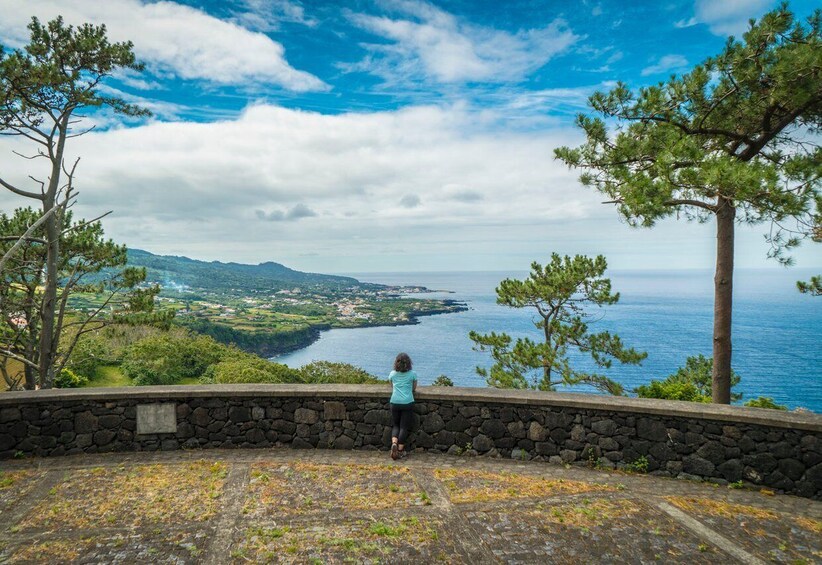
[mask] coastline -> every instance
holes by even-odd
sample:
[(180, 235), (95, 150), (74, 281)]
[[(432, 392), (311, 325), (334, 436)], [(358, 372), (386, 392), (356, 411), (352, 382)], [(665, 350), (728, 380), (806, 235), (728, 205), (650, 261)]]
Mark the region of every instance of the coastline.
[(311, 327), (317, 330), (311, 337), (304, 342), (287, 348), (283, 348), (274, 353), (267, 355), (254, 351), (249, 351), (274, 362), (280, 356), (297, 351), (308, 347), (320, 339), (322, 332), (333, 330), (352, 330), (379, 327), (394, 327), (418, 325), (420, 322), (419, 318), (441, 315), (452, 314), (468, 311), (471, 308), (464, 302), (449, 299), (443, 301), (446, 305), (454, 308), (446, 308), (424, 311), (411, 311), (407, 320), (398, 321), (387, 323), (366, 323), (355, 326), (345, 326), (337, 327), (330, 325), (322, 327), (316, 326)]
[(199, 333), (210, 336), (222, 343), (236, 346), (242, 350), (272, 361), (277, 357), (307, 348), (320, 339), (322, 332), (334, 329), (355, 329), (381, 327), (390, 327), (416, 325), (420, 323), (419, 318), (423, 317), (464, 312), (470, 309), (466, 303), (450, 299), (444, 299), (442, 307), (426, 310), (409, 310), (407, 319), (388, 322), (365, 322), (352, 326), (338, 326), (331, 324), (319, 324), (309, 326), (301, 330), (285, 334), (278, 332), (248, 332), (226, 328), (212, 322), (201, 320), (196, 323), (180, 324)]

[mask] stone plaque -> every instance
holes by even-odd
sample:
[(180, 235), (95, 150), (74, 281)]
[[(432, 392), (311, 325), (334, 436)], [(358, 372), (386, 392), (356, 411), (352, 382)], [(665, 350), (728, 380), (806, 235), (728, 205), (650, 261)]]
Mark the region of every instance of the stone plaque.
[(137, 422), (137, 434), (173, 434), (177, 432), (176, 409), (176, 403), (156, 403), (152, 404), (147, 404), (137, 405), (136, 424)]

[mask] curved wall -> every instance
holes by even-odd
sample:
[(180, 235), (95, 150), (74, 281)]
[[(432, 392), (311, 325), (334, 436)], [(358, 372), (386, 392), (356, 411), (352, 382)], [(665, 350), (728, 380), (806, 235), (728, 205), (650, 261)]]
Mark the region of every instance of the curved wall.
[[(722, 483), (742, 480), (800, 496), (822, 499), (822, 415), (680, 402), (561, 393), (468, 388), (420, 387), (417, 392), (416, 416), (409, 442), (411, 447), (451, 453), (471, 453), (605, 467), (645, 466), (651, 474), (704, 479)], [(47, 456), (93, 452), (287, 446), (298, 448), (387, 449), (390, 443), (388, 385), (210, 385), (10, 392), (0, 395), (0, 458), (28, 455)]]

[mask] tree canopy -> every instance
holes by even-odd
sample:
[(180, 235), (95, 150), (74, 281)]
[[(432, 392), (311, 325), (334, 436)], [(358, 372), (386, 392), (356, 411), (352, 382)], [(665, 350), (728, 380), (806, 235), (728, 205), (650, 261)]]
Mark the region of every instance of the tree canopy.
[(594, 318), (585, 306), (600, 307), (618, 302), (620, 294), (611, 292), (611, 281), (602, 277), (608, 265), (603, 255), (594, 258), (578, 255), (573, 258), (552, 253), (551, 262), (544, 266), (536, 262), (532, 263), (530, 276), (524, 280), (504, 279), (497, 289), (497, 303), (514, 308), (534, 308), (538, 315), (535, 325), (542, 335), (539, 342), (526, 337), (515, 340), (505, 333), (480, 334), (472, 330), (469, 335), (478, 351), (489, 351), (495, 363), (489, 370), (478, 367), (476, 372), (486, 378), (488, 385), (500, 388), (537, 388), (541, 390), (554, 390), (557, 385), (585, 384), (612, 394), (624, 394), (621, 385), (602, 374), (572, 367), (569, 352), (573, 349), (589, 354), (596, 365), (604, 369), (610, 368), (614, 360), (624, 363), (639, 364), (648, 354), (624, 346), (618, 336), (606, 331), (595, 333), (589, 332), (589, 324)]
[(822, 122), (822, 12), (818, 11), (803, 26), (784, 5), (753, 23), (740, 41), (730, 37), (721, 53), (701, 63), (688, 73), (635, 91), (622, 82), (609, 92), (596, 92), (589, 100), (594, 115), (578, 115), (577, 124), (585, 133), (587, 142), (578, 148), (559, 147), (554, 154), (570, 166), (584, 169), (580, 181), (604, 193), (630, 225), (650, 227), (662, 218), (676, 215), (703, 222), (715, 217), (717, 229), (717, 255), (715, 281), (713, 400), (724, 403), (730, 402), (732, 286), (735, 223), (769, 223), (770, 256), (789, 264), (786, 251), (813, 234), (818, 221), (819, 189), (822, 176), (822, 150), (817, 142)]
[[(55, 377), (64, 369), (79, 339), (86, 334), (113, 323), (167, 323), (174, 312), (154, 312), (154, 298), (159, 291), (159, 287), (139, 286), (145, 280), (145, 269), (126, 267), (126, 248), (106, 239), (100, 222), (73, 221), (71, 210), (60, 215), (61, 251), (57, 271), (59, 286), (56, 293), (56, 309), (54, 318), (55, 352), (52, 359)], [(40, 337), (43, 327), (41, 311), (43, 299), (42, 274), (45, 269), (47, 254), (45, 228), (41, 226), (27, 237), (5, 264), (0, 282), (0, 360), (14, 359), (24, 364), (25, 386), (30, 389), (44, 384), (36, 377), (40, 358)], [(41, 213), (30, 208), (19, 208), (12, 215), (0, 214), (0, 255), (16, 244), (17, 235), (36, 223)], [(94, 296), (94, 300), (79, 308), (73, 301), (84, 294)], [(3, 375), (7, 386), (17, 387), (16, 378), (6, 372), (4, 362)]]
[[(49, 388), (61, 366), (60, 333), (65, 327), (65, 308), (69, 293), (61, 278), (73, 275), (65, 273), (66, 249), (84, 248), (84, 254), (94, 254), (93, 263), (104, 266), (107, 261), (117, 265), (125, 264), (125, 249), (99, 239), (101, 228), (92, 220), (88, 231), (70, 227), (69, 210), (76, 197), (75, 174), (78, 161), (66, 162), (66, 143), (72, 138), (88, 132), (78, 111), (107, 107), (117, 113), (132, 116), (147, 116), (149, 111), (130, 104), (120, 98), (103, 94), (100, 87), (103, 80), (119, 69), (142, 70), (142, 65), (136, 62), (131, 43), (109, 43), (105, 26), (86, 24), (79, 27), (68, 26), (58, 17), (44, 25), (35, 17), (29, 25), (30, 41), (26, 48), (8, 51), (0, 45), (0, 134), (18, 136), (31, 143), (30, 155), (20, 155), (35, 164), (46, 161), (41, 171), (29, 175), (31, 186), (19, 185), (0, 170), (0, 186), (18, 196), (37, 201), (41, 209), (42, 234), (39, 238), (44, 261), (35, 265), (42, 274), (42, 291), (37, 292), (36, 309), (27, 320), (28, 328), (37, 328), (37, 345), (22, 358), (12, 346), (3, 348), (2, 353), (23, 362), (38, 373), (38, 386)], [(37, 225), (23, 222), (18, 233), (2, 235), (26, 239)], [(138, 282), (138, 270), (123, 270), (121, 275), (132, 287)], [(143, 306), (154, 297), (139, 292), (131, 296)], [(7, 286), (11, 286), (4, 265), (3, 274)], [(68, 241), (67, 237), (86, 238), (86, 241)], [(19, 251), (9, 249), (10, 255)]]

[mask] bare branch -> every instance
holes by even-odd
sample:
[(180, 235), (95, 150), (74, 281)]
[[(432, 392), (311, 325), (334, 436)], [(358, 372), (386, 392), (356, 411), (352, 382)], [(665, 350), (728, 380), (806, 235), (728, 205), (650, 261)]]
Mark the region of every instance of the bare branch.
[(5, 349), (0, 349), (0, 354), (20, 362), (35, 369), (40, 368), (37, 364), (9, 350)]
[(31, 156), (27, 156), (15, 150), (12, 150), (12, 152), (22, 158), (29, 160), (33, 160), (42, 157), (48, 157), (43, 153), (39, 151), (38, 150), (38, 154)]
[(21, 196), (25, 197), (39, 200), (43, 200), (43, 196), (36, 193), (27, 191), (19, 189), (0, 178), (0, 186), (2, 186), (14, 193)]
[(64, 230), (60, 235), (64, 235), (71, 232), (81, 228), (98, 221), (114, 212), (112, 211), (108, 211), (93, 219), (82, 222)]
[(26, 241), (35, 243), (46, 244), (46, 240), (39, 238), (32, 237), (16, 236), (0, 236), (0, 241), (9, 241), (21, 239), (25, 239)]
[(96, 125), (94, 125), (82, 132), (74, 134), (70, 134), (66, 135), (66, 139), (74, 138), (79, 137), (88, 133), (92, 131), (96, 128)]

